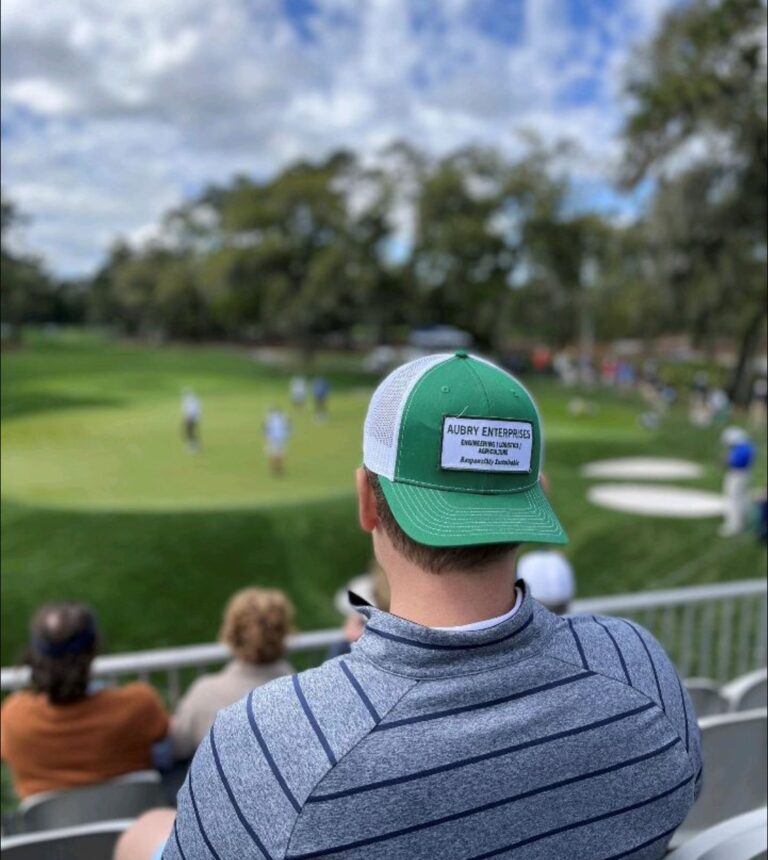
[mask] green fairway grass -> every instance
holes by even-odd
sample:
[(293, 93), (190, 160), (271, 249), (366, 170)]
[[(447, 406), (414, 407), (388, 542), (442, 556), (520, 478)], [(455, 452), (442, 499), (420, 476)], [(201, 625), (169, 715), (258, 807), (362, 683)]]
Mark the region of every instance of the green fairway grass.
[[(28, 615), (40, 602), (60, 598), (86, 599), (97, 609), (110, 652), (213, 640), (223, 603), (233, 590), (251, 583), (284, 587), (297, 604), (299, 628), (310, 629), (339, 623), (330, 599), (336, 589), (367, 566), (369, 539), (357, 528), (352, 473), (361, 460), (361, 430), (368, 397), (377, 380), (358, 371), (355, 356), (319, 356), (311, 373), (321, 370), (331, 378), (330, 420), (319, 424), (310, 413), (289, 411), (295, 429), (288, 448), (286, 476), (276, 479), (268, 473), (261, 428), (265, 411), (274, 403), (288, 409), (288, 381), (293, 367), (273, 368), (254, 361), (247, 351), (221, 347), (151, 347), (115, 342), (93, 334), (28, 335), (24, 347), (2, 355), (2, 663), (14, 662), (23, 646)], [(547, 438), (546, 463), (554, 504), (572, 540), (566, 550), (576, 569), (581, 596), (763, 575), (766, 555), (749, 534), (725, 541), (717, 536), (718, 520), (675, 520), (634, 516), (592, 507), (585, 498), (590, 482), (578, 473), (585, 461), (623, 456), (671, 456), (691, 458), (705, 465), (704, 477), (681, 485), (719, 489), (719, 429), (693, 430), (681, 409), (674, 411), (658, 434), (638, 426), (639, 401), (610, 392), (580, 394), (595, 404), (595, 414), (573, 417), (568, 410), (570, 394), (551, 381), (528, 380), (542, 411)], [(185, 385), (194, 388), (203, 400), (202, 450), (193, 456), (184, 449), (180, 434), (180, 392)], [(756, 480), (765, 481), (765, 451), (762, 447)]]

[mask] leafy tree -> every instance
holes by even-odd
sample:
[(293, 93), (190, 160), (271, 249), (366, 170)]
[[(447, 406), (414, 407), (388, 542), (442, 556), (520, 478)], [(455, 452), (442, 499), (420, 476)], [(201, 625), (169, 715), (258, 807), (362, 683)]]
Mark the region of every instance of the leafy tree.
[(54, 318), (56, 309), (53, 283), (38, 260), (15, 252), (9, 243), (10, 235), (23, 219), (14, 203), (4, 197), (0, 202), (0, 315), (4, 325), (8, 327), (11, 337), (16, 337), (22, 323), (46, 321)]
[(625, 126), (626, 148), (625, 181), (633, 185), (652, 174), (659, 182), (648, 223), (648, 238), (656, 252), (658, 280), (670, 291), (680, 325), (689, 326), (700, 343), (716, 335), (734, 335), (741, 345), (731, 394), (743, 402), (749, 389), (751, 360), (766, 323), (765, 276), (768, 182), (768, 137), (766, 119), (766, 71), (764, 47), (766, 8), (762, 0), (696, 0), (691, 5), (673, 10), (635, 67), (627, 87), (633, 106)]
[(507, 337), (513, 296), (509, 280), (520, 254), (521, 230), (526, 204), (509, 165), (494, 152), (480, 149), (466, 149), (441, 160), (425, 173), (416, 203), (416, 234), (411, 263), (411, 268), (419, 299), (416, 315), (420, 322), (439, 322), (468, 330), (483, 347), (500, 348)]

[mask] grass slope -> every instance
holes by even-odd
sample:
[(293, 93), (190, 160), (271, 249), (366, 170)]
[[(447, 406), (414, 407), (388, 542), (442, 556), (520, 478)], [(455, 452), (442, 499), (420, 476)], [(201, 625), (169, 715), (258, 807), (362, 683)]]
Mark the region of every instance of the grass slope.
[[(212, 640), (222, 605), (233, 589), (254, 583), (285, 588), (297, 604), (299, 628), (310, 629), (337, 623), (330, 599), (334, 591), (368, 563), (368, 539), (357, 529), (351, 474), (360, 459), (360, 428), (373, 380), (358, 373), (348, 361), (320, 357), (318, 367), (332, 378), (331, 421), (317, 425), (309, 414), (295, 416), (286, 477), (277, 481), (267, 474), (260, 429), (263, 413), (271, 403), (286, 403), (288, 372), (257, 364), (245, 353), (223, 348), (149, 348), (80, 335), (36, 336), (21, 349), (3, 356), (2, 447), (2, 663), (12, 663), (24, 643), (27, 616), (40, 602), (63, 597), (87, 600), (99, 611), (109, 650), (117, 651)], [(716, 536), (717, 521), (644, 518), (598, 509), (585, 500), (589, 482), (580, 476), (579, 467), (587, 461), (620, 456), (683, 456), (706, 465), (704, 478), (684, 484), (717, 490), (720, 483), (718, 430), (691, 430), (682, 412), (672, 414), (659, 433), (649, 433), (637, 426), (638, 402), (609, 393), (589, 394), (597, 412), (576, 418), (567, 413), (568, 395), (553, 383), (532, 381), (547, 432), (547, 470), (553, 485), (553, 502), (572, 539), (567, 550), (577, 572), (580, 594), (589, 595), (757, 576), (765, 570), (765, 551), (748, 535), (725, 541)], [(188, 456), (179, 440), (179, 390), (192, 385), (203, 398), (203, 453)], [(756, 474), (765, 481), (765, 448)]]

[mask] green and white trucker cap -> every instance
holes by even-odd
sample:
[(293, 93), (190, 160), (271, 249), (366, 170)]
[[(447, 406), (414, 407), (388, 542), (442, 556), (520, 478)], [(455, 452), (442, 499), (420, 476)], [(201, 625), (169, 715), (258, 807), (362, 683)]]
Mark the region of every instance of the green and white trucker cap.
[(541, 420), (534, 400), (522, 384), (505, 371), (486, 360), (458, 350), (455, 354), (438, 354), (416, 359), (394, 370), (379, 385), (372, 398), (364, 424), (363, 465), (379, 476), (381, 487), (396, 521), (410, 538), (425, 545), (446, 547), (511, 542), (567, 543), (567, 537), (539, 484), (543, 447)]

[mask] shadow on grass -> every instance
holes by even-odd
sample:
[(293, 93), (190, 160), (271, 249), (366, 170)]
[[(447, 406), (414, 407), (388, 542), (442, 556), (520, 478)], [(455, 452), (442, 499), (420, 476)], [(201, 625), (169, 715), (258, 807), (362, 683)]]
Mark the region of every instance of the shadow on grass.
[(63, 395), (56, 393), (28, 391), (16, 391), (12, 396), (3, 397), (0, 403), (0, 418), (5, 419), (18, 417), (53, 411), (62, 410), (113, 407), (124, 405), (125, 400), (115, 397), (91, 397)]
[(25, 640), (28, 617), (40, 603), (60, 599), (84, 600), (92, 605), (100, 618), (107, 649), (111, 652), (214, 641), (224, 604), (235, 590), (255, 585), (285, 589), (297, 607), (297, 629), (310, 630), (342, 623), (331, 602), (334, 592), (353, 576), (367, 569), (371, 540), (358, 528), (355, 502), (351, 496), (315, 502), (247, 510), (141, 513), (64, 511), (29, 507), (4, 499), (2, 513), (2, 665), (15, 661)]

